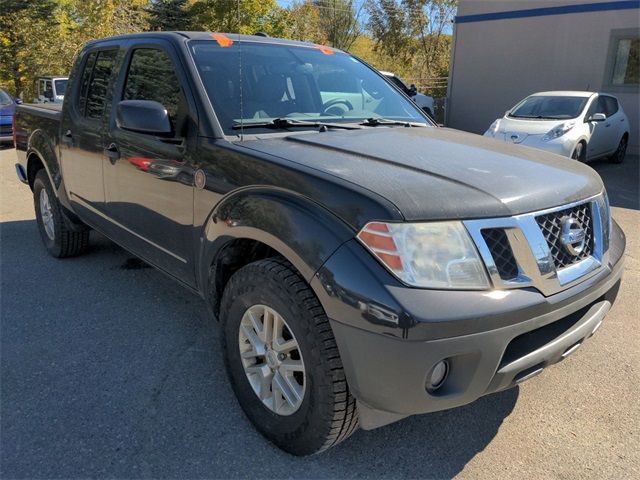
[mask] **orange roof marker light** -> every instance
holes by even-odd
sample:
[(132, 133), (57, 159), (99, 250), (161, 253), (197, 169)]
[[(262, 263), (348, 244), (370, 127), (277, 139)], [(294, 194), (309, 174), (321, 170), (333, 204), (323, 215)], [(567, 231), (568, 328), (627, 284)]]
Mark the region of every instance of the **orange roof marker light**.
[(319, 49), (323, 54), (328, 55), (332, 55), (334, 54), (334, 50), (332, 48), (322, 45), (315, 45), (315, 48)]
[(220, 47), (224, 48), (229, 47), (233, 44), (233, 40), (232, 40), (225, 35), (220, 33), (211, 33), (212, 38), (218, 43)]

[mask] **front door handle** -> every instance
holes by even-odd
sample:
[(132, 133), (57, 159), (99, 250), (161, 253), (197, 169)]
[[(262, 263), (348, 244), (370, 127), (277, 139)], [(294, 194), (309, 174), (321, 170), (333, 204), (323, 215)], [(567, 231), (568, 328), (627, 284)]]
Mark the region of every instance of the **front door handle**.
[(118, 159), (120, 159), (120, 153), (118, 148), (116, 144), (115, 143), (111, 143), (108, 147), (103, 150), (104, 155), (107, 156), (112, 164), (115, 164)]

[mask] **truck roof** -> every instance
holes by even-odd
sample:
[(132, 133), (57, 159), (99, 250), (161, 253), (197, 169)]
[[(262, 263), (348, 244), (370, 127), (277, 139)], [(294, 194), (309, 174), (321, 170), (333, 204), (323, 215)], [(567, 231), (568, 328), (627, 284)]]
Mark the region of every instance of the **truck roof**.
[(220, 34), (225, 36), (234, 41), (240, 41), (257, 43), (313, 47), (318, 46), (313, 43), (272, 37), (261, 35), (248, 35), (232, 33), (194, 31), (165, 31), (163, 32), (145, 32), (128, 34), (108, 37), (88, 42), (87, 45), (94, 45), (99, 43), (121, 39), (129, 39), (150, 37), (159, 38), (163, 38), (174, 41), (195, 40), (215, 40), (212, 35)]

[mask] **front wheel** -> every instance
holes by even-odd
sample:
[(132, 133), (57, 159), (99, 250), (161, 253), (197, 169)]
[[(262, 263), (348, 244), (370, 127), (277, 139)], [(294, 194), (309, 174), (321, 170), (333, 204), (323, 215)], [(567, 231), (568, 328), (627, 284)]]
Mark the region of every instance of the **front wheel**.
[(625, 157), (628, 144), (628, 140), (625, 134), (622, 138), (614, 154), (610, 158), (611, 162), (618, 164), (622, 163)]
[(288, 262), (277, 257), (249, 264), (235, 273), (225, 289), (221, 304), (221, 316), (226, 367), (233, 389), (244, 412), (262, 434), (282, 449), (295, 455), (307, 455), (320, 452), (344, 440), (354, 432), (359, 424), (355, 401), (349, 390), (336, 344), (327, 318), (314, 293)]

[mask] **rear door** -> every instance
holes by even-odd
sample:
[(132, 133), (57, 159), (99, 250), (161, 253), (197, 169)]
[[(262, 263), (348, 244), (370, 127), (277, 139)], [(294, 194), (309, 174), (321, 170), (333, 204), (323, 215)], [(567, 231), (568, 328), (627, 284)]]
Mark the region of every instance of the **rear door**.
[(70, 200), (75, 208), (82, 210), (82, 216), (99, 225), (104, 221), (105, 196), (104, 191), (103, 174), (105, 119), (105, 110), (110, 100), (110, 89), (115, 71), (118, 52), (116, 47), (85, 52), (72, 87), (73, 92), (68, 96), (62, 112), (61, 133), (61, 161), (63, 177)]
[[(197, 125), (194, 105), (179, 58), (170, 43), (159, 40), (153, 43), (134, 45), (127, 53), (114, 97), (109, 128), (109, 161), (105, 163), (105, 182), (107, 210), (110, 217), (118, 226), (115, 239), (144, 258), (187, 283), (193, 284), (194, 273), (193, 266), (193, 161), (187, 154), (189, 144), (194, 145), (197, 138)], [(152, 100), (161, 103), (169, 113), (173, 134), (165, 137), (125, 130), (118, 127), (115, 120), (117, 103), (122, 100)]]

